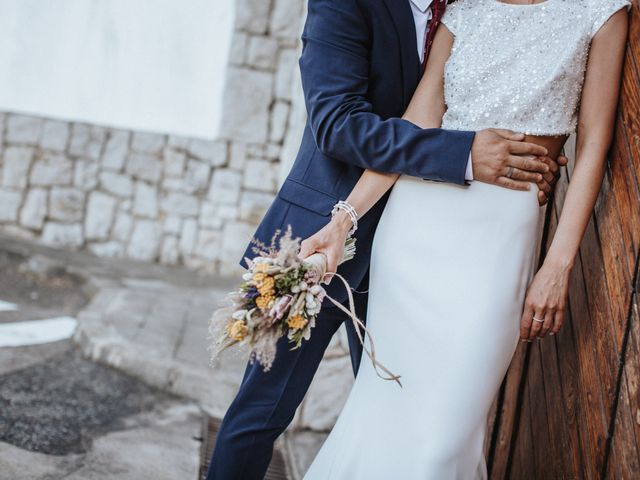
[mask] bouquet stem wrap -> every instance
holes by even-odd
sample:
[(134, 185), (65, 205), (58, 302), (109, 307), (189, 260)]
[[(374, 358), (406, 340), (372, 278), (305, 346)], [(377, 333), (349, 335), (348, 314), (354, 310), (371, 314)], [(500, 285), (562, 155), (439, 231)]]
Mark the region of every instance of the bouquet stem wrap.
[[(352, 322), (360, 343), (363, 347), (363, 349), (371, 361), (377, 375), (382, 379), (394, 381), (401, 387), (400, 376), (395, 374), (377, 360), (375, 352), (375, 345), (372, 337), (365, 325), (358, 317), (355, 311), (355, 305), (352, 290), (346, 279), (341, 275), (337, 273), (326, 273), (326, 257), (320, 253), (315, 253), (304, 260), (304, 263), (317, 272), (320, 278), (326, 278), (327, 275), (331, 275), (341, 281), (345, 287), (348, 299), (348, 308), (328, 295), (326, 297), (334, 306), (346, 314)], [(368, 348), (365, 344), (366, 338), (371, 348)]]

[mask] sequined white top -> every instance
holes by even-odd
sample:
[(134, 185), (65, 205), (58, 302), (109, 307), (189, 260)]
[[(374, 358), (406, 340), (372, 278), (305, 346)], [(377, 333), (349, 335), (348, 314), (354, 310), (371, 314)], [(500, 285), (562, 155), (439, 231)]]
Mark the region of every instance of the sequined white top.
[(535, 4), (511, 4), (496, 0), (458, 0), (448, 6), (442, 21), (455, 37), (453, 49), (445, 67), (445, 98), (447, 110), (443, 118), (442, 128), (461, 130), (481, 130), (487, 128), (504, 128), (533, 135), (563, 135), (575, 132), (587, 58), (591, 40), (606, 21), (616, 12), (625, 7), (630, 7), (630, 0), (549, 0)]

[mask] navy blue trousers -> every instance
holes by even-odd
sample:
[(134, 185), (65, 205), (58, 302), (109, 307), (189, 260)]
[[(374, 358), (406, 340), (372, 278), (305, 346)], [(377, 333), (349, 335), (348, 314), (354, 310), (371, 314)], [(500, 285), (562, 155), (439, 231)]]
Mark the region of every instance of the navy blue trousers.
[[(309, 341), (305, 341), (299, 349), (293, 350), (285, 337), (280, 340), (275, 361), (270, 371), (265, 373), (258, 363), (248, 364), (238, 393), (225, 415), (218, 434), (206, 479), (211, 480), (262, 480), (271, 461), (274, 442), (290, 423), (310, 384), (331, 339), (346, 317), (340, 310), (334, 307), (324, 307), (320, 313)], [(354, 375), (359, 366), (362, 349), (351, 321), (346, 323)], [(364, 320), (366, 313), (367, 294), (354, 294), (358, 317)], [(368, 287), (366, 279), (356, 290), (363, 291)]]

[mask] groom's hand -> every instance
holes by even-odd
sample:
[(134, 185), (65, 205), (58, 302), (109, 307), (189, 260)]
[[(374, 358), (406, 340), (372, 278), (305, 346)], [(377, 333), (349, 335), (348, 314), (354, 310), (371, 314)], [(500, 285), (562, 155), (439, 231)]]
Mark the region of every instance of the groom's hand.
[(543, 160), (539, 157), (547, 158), (548, 153), (547, 149), (537, 144), (524, 142), (525, 135), (507, 130), (497, 129), (486, 129), (476, 133), (472, 146), (471, 153), (473, 176), (474, 180), (497, 185), (516, 190), (529, 190), (531, 182), (540, 186), (542, 191), (552, 191), (547, 179), (549, 173), (553, 173), (548, 161)]

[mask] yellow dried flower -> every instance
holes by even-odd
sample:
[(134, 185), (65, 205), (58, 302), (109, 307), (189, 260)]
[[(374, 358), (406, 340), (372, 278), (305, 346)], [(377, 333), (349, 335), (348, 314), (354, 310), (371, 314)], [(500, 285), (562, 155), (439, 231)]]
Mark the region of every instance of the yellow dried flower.
[(237, 341), (241, 341), (245, 339), (247, 335), (249, 330), (247, 324), (242, 320), (238, 320), (227, 326), (227, 333), (233, 340)]
[(303, 316), (298, 314), (293, 316), (289, 318), (287, 322), (289, 327), (295, 329), (301, 329), (305, 327), (308, 321)]
[(253, 274), (253, 280), (257, 283), (261, 283), (267, 276), (265, 273), (259, 272), (257, 272)]
[(257, 263), (254, 268), (254, 272), (265, 272), (268, 270), (269, 266), (267, 263)]
[(256, 306), (261, 310), (265, 311), (269, 308), (270, 304), (274, 299), (275, 298), (271, 295), (261, 295), (256, 298), (255, 303), (256, 301)]
[(270, 276), (266, 276), (261, 282), (260, 284), (260, 288), (263, 289), (269, 290), (273, 290), (275, 286), (275, 280), (274, 278)]

